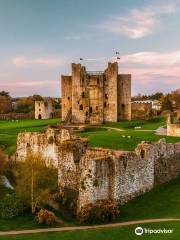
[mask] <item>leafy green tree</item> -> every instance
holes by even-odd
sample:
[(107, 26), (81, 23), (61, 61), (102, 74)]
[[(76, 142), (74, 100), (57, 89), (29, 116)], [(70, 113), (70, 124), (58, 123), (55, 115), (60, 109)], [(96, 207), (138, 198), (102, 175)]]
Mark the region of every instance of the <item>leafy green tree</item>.
[(1, 91), (0, 94), (0, 96), (2, 96), (10, 98), (10, 96), (9, 92), (3, 91)]
[(6, 96), (0, 95), (0, 113), (2, 114), (7, 113), (12, 111), (12, 107), (11, 98), (10, 98)]
[(0, 198), (3, 194), (3, 186), (2, 177), (4, 169), (6, 157), (4, 153), (3, 153), (1, 149), (0, 150)]
[(15, 187), (17, 194), (22, 201), (27, 207), (31, 207), (32, 213), (35, 213), (36, 209), (42, 207), (47, 203), (53, 193), (54, 194), (57, 190), (57, 182), (58, 184), (57, 170), (51, 165), (47, 165), (43, 159), (40, 156), (30, 153), (25, 161), (19, 164), (15, 171), (16, 179), (16, 187)]
[(36, 104), (34, 104), (36, 100), (42, 100), (43, 98), (39, 95), (32, 95), (34, 96), (24, 97), (26, 98), (21, 98), (17, 101), (16, 112), (21, 113), (28, 113), (34, 111), (34, 105)]
[(170, 98), (170, 94), (168, 94), (166, 95), (161, 98), (162, 110), (165, 111), (163, 110), (168, 110), (172, 111), (173, 110), (173, 106), (172, 102)]

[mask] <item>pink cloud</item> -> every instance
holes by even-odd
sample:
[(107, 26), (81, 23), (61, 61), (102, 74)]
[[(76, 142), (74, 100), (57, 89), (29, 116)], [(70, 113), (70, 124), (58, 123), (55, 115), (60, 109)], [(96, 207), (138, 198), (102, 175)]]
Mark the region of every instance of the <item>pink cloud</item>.
[(151, 34), (157, 27), (159, 25), (159, 21), (158, 17), (162, 15), (169, 15), (175, 12), (177, 7), (173, 4), (160, 5), (156, 4), (155, 6), (149, 6), (142, 9), (133, 9), (129, 11), (126, 15), (122, 16), (123, 15), (113, 17), (104, 22), (100, 24), (100, 27), (109, 32), (127, 36), (128, 37), (134, 39), (136, 39), (144, 37)]
[(64, 64), (65, 62), (63, 58), (57, 57), (42, 57), (34, 58), (30, 58), (23, 56), (17, 56), (13, 58), (12, 61), (13, 64), (18, 67), (25, 67), (34, 65), (38, 65), (53, 66), (60, 66)]

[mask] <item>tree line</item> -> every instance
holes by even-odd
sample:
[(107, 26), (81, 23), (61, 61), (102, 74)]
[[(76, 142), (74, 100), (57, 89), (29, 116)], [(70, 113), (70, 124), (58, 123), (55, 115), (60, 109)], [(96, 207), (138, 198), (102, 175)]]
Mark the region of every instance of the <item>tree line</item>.
[[(30, 113), (34, 112), (34, 102), (39, 100), (43, 100), (43, 97), (37, 94), (36, 94), (32, 96), (17, 98), (13, 98), (11, 97), (9, 92), (4, 91), (0, 91), (0, 114), (11, 113), (11, 112), (22, 113)], [(60, 107), (60, 102), (56, 102), (56, 101), (52, 99), (55, 109), (59, 109)]]
[(178, 90), (173, 91), (170, 93), (165, 94), (161, 92), (157, 92), (153, 94), (149, 95), (143, 95), (139, 94), (136, 96), (132, 97), (132, 101), (145, 100), (157, 100), (161, 103), (162, 109), (162, 111), (167, 110), (168, 110), (172, 111), (176, 109), (180, 109), (180, 89), (176, 89)]

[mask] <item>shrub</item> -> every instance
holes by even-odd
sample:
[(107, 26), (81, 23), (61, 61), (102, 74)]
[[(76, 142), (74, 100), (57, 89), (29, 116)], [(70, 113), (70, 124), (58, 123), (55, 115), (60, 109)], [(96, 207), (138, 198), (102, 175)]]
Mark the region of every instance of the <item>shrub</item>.
[(88, 204), (81, 208), (80, 213), (79, 211), (78, 215), (80, 222), (87, 223), (99, 223), (111, 221), (115, 219), (118, 216), (119, 212), (117, 204), (114, 203), (110, 200), (99, 200), (94, 204)]
[(18, 216), (23, 213), (24, 207), (24, 206), (18, 197), (14, 194), (6, 194), (2, 199), (0, 202), (0, 217), (3, 218), (7, 219), (11, 219), (17, 216)]
[(56, 222), (56, 217), (54, 213), (45, 209), (41, 209), (37, 214), (35, 218), (36, 223), (41, 224), (45, 224), (50, 225)]

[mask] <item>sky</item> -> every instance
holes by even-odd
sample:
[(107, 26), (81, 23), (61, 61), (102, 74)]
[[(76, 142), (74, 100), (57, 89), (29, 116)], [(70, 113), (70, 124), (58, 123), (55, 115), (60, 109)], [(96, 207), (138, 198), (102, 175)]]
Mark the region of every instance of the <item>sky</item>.
[(37, 94), (44, 96), (52, 96), (56, 97), (60, 96), (60, 79), (61, 75), (71, 74), (71, 62), (79, 63), (79, 57), (84, 59), (81, 63), (86, 66), (87, 70), (104, 70), (109, 62), (115, 61), (115, 52), (118, 51), (121, 58), (119, 61), (119, 73), (132, 73), (132, 96), (139, 93), (146, 94), (150, 94), (158, 91), (169, 92), (180, 87), (180, 0), (103, 0), (103, 1), (91, 0), (0, 0), (0, 91), (4, 90), (9, 92), (13, 97)]

